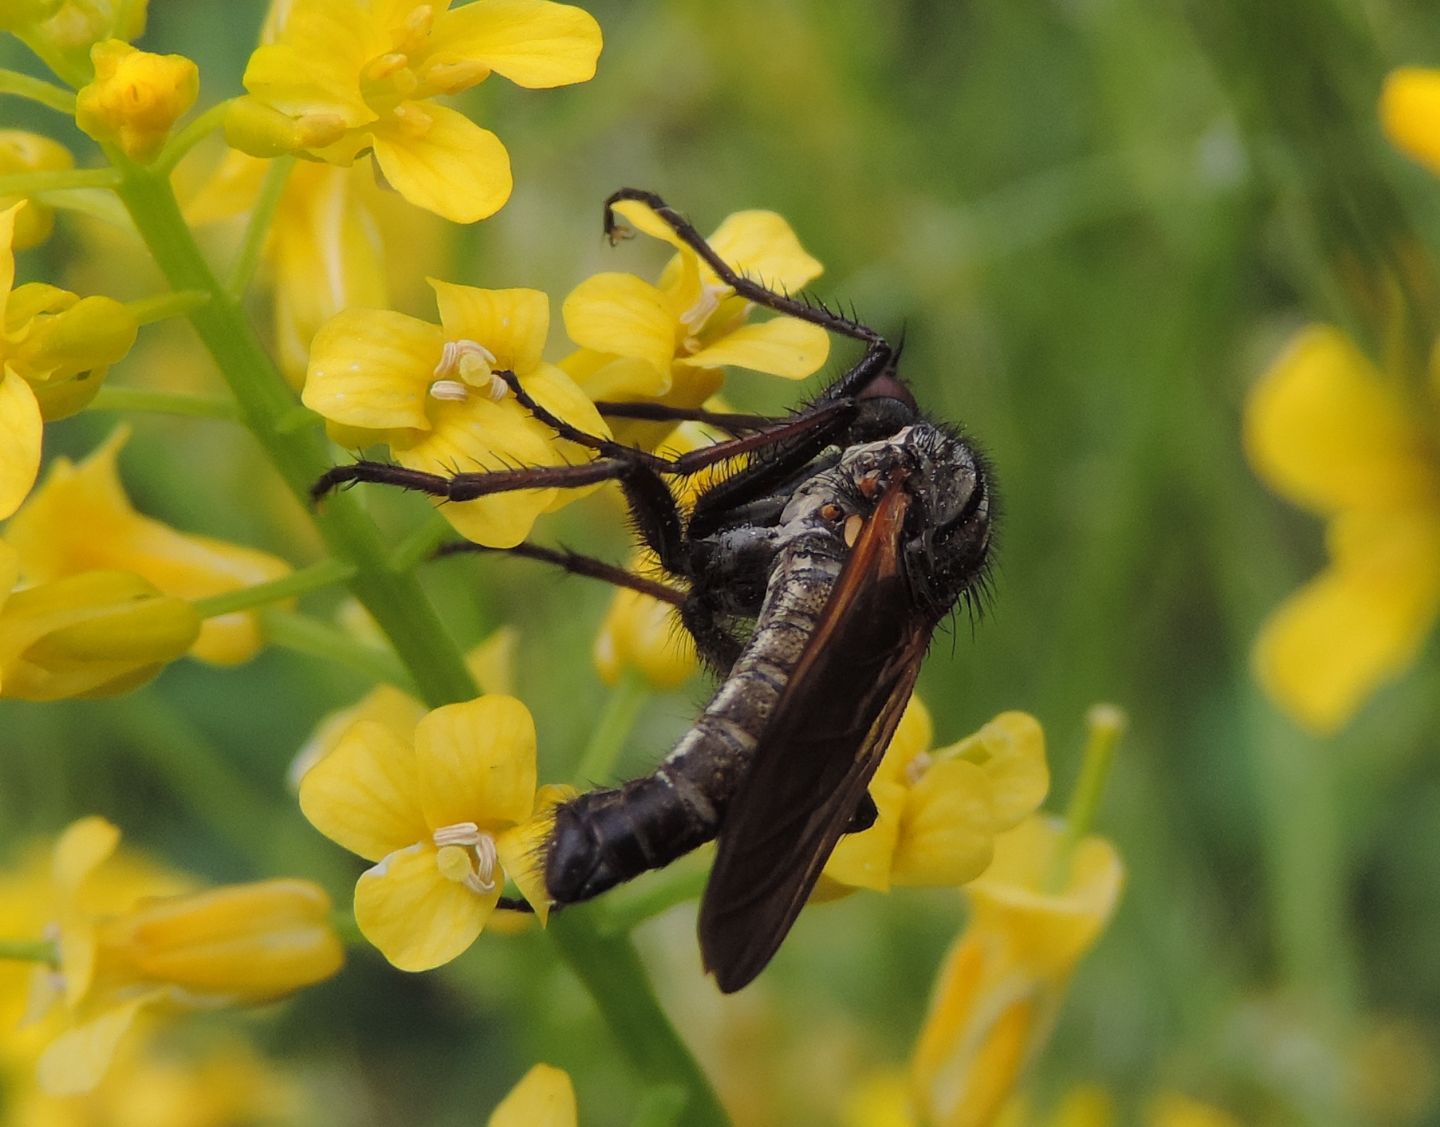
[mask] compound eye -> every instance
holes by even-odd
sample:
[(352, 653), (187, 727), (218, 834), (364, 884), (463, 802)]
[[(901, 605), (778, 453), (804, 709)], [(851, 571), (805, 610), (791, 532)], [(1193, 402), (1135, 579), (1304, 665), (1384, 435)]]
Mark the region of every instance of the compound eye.
[(855, 398), (860, 400), (876, 398), (885, 398), (897, 400), (913, 411), (918, 410), (917, 404), (909, 388), (891, 372), (884, 372), (873, 379), (857, 392)]

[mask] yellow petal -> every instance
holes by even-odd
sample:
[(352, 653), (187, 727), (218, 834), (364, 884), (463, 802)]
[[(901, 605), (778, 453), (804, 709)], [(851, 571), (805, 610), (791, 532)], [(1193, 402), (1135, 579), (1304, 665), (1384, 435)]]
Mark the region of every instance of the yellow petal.
[(438, 867), (435, 848), (422, 843), (391, 853), (360, 877), (355, 890), (354, 906), (356, 921), (361, 932), (397, 968), (408, 971), (423, 971), (445, 964), (464, 952), (480, 934), (500, 895), (499, 884), (492, 893), (478, 894), (463, 884), (445, 878)]
[(788, 222), (774, 211), (748, 210), (734, 213), (727, 217), (708, 240), (721, 259), (740, 273), (770, 289), (783, 293), (796, 293), (823, 272), (822, 264), (804, 250)]
[(743, 325), (721, 337), (713, 343), (683, 359), (683, 363), (703, 367), (735, 366), (792, 379), (805, 378), (819, 369), (827, 359), (829, 351), (829, 336), (821, 327), (789, 317), (777, 317), (765, 322)]
[(304, 3), (292, 5), (279, 42), (262, 45), (250, 55), (243, 78), (244, 87), (259, 100), (283, 113), (294, 116), (323, 114), (337, 116), (348, 126), (359, 126), (377, 116), (365, 103), (358, 86), (358, 76), (367, 59), (379, 53), (374, 22), (355, 10), (354, 6), (325, 3)]
[(1385, 81), (1380, 101), (1380, 116), (1385, 133), (1395, 146), (1436, 174), (1440, 174), (1440, 70), (1408, 67), (1392, 71)]
[(542, 926), (547, 922), (551, 904), (544, 877), (545, 842), (553, 828), (555, 807), (579, 794), (575, 787), (548, 783), (536, 791), (533, 809), (529, 818), (518, 826), (496, 836), (497, 854), (504, 870), (533, 909)]
[(676, 347), (677, 322), (668, 297), (659, 289), (634, 275), (610, 272), (595, 275), (580, 283), (566, 298), (562, 308), (567, 333), (577, 344), (597, 352), (641, 360), (651, 366), (659, 378), (668, 372)]
[(393, 686), (379, 685), (352, 707), (340, 710), (323, 718), (295, 756), (287, 773), (287, 780), (295, 790), (308, 770), (332, 751), (356, 724), (367, 721), (378, 723), (404, 743), (411, 742), (415, 728), (427, 711), (419, 701)]
[[(637, 591), (622, 589), (616, 593), (592, 648), (593, 658), (603, 681), (613, 688), (627, 670), (635, 670), (654, 690), (667, 691), (681, 687), (698, 669), (698, 661), (692, 637), (680, 627), (673, 606)], [(640, 570), (653, 569), (654, 562), (643, 558), (638, 563)]]
[(536, 789), (536, 739), (533, 721), (524, 704), (512, 697), (492, 695), (431, 711), (415, 730), (415, 751), (420, 780), (420, 803), (431, 829), (472, 821), (491, 832), (519, 824), (531, 815)]
[(120, 840), (120, 831), (116, 826), (100, 816), (88, 816), (71, 823), (56, 842), (52, 860), (52, 876), (61, 897), (66, 900), (75, 897), (84, 881), (93, 871), (113, 854)]
[(389, 310), (353, 309), (340, 313), (321, 327), (314, 338), (302, 402), (325, 418), (347, 426), (384, 430), (395, 428), (429, 429), (429, 389), (444, 346), (440, 327)]
[(450, 341), (469, 340), (480, 343), (496, 357), (494, 369), (511, 371), (523, 376), (540, 365), (549, 329), (549, 298), (542, 292), (531, 289), (492, 290), (444, 282), (432, 278), (427, 280), (435, 292), (445, 339)]
[(444, 60), (476, 60), (518, 85), (529, 88), (548, 88), (587, 81), (593, 77), (602, 42), (601, 29), (592, 16), (578, 7), (541, 0), (478, 0), (446, 12), (437, 19), (431, 41), (437, 46), (432, 57)]
[(916, 756), (929, 749), (933, 741), (933, 721), (928, 708), (918, 694), (913, 694), (907, 705), (895, 733), (885, 752), (875, 777), (901, 783), (908, 787), (914, 781), (907, 778), (907, 769)]
[(1325, 735), (1339, 730), (1379, 685), (1409, 665), (1440, 614), (1440, 524), (1433, 516), (1346, 514), (1333, 523), (1331, 539), (1336, 562), (1283, 603), (1262, 627), (1253, 652), (1257, 675), (1266, 691), (1283, 709), (1308, 729)]
[(978, 876), (990, 862), (993, 848), (994, 809), (990, 782), (982, 768), (963, 760), (933, 763), (906, 796), (892, 866), (892, 879), (898, 885), (959, 886)]
[(71, 1096), (90, 1091), (99, 1083), (110, 1063), (121, 1039), (131, 1026), (141, 1009), (161, 999), (163, 991), (152, 991), (102, 1012), (98, 1017), (72, 1028), (53, 1041), (41, 1056), (37, 1066), (37, 1079), (42, 1089), (54, 1096)]
[(29, 384), (11, 371), (0, 367), (0, 520), (17, 511), (33, 486), (39, 470), (43, 430), (43, 423), (39, 404)]
[(488, 1120), (488, 1127), (575, 1127), (578, 1115), (574, 1090), (569, 1075), (561, 1069), (542, 1063), (533, 1066), (497, 1107)]
[(410, 119), (397, 124), (388, 120), (377, 124), (371, 133), (376, 158), (389, 183), (409, 202), (458, 223), (471, 223), (496, 213), (511, 195), (512, 183), (509, 156), (499, 138), (455, 111), (430, 102), (405, 104), (412, 109)]
[(1036, 810), (1048, 791), (1049, 777), (1043, 729), (1033, 717), (1023, 712), (1009, 711), (998, 715), (972, 736), (934, 753), (936, 760), (961, 758), (978, 765), (983, 769), (991, 784), (994, 807), (994, 830), (1009, 829)]
[(1245, 412), (1245, 446), (1253, 466), (1272, 488), (1298, 503), (1328, 514), (1341, 508), (1381, 508), (1440, 499), (1433, 447), (1427, 441), (1419, 419), (1408, 411), (1398, 385), (1389, 383), (1343, 334), (1329, 326), (1313, 326), (1300, 332), (1252, 391)]
[(360, 721), (353, 725), (332, 751), (305, 774), (299, 788), (299, 802), (306, 817), (321, 833), (352, 852), (373, 861), (414, 842), (429, 840), (430, 830), (421, 811), (415, 753), (410, 744), (374, 721)]
[(902, 814), (906, 803), (906, 791), (903, 784), (878, 777), (871, 782), (869, 792), (876, 805), (878, 813), (875, 823), (866, 830), (841, 837), (824, 868), (824, 876), (846, 886), (884, 892), (891, 888), (891, 874), (896, 845), (900, 835)]

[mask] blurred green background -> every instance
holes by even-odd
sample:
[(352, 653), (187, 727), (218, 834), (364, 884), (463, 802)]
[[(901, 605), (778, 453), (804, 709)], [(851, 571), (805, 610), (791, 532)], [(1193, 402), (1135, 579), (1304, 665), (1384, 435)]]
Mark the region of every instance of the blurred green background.
[[(1374, 340), (1337, 264), (1378, 245), (1440, 246), (1440, 183), (1385, 147), (1374, 117), (1380, 80), (1391, 65), (1440, 63), (1440, 12), (1434, 4), (1321, 0), (843, 2), (596, 2), (607, 45), (593, 83), (542, 93), (489, 81), (463, 103), (510, 148), (517, 190), (496, 218), (438, 233), (444, 260), (398, 248), (392, 273), (547, 290), (555, 301), (554, 358), (565, 354), (559, 299), (601, 268), (651, 275), (665, 257), (642, 240), (612, 251), (600, 238), (600, 200), (621, 184), (655, 189), (708, 230), (741, 207), (779, 210), (827, 269), (813, 290), (906, 341), (904, 372), (934, 415), (959, 421), (994, 460), (1004, 513), (992, 609), (935, 641), (920, 686), (945, 743), (1007, 708), (1032, 711), (1048, 730), (1058, 808), (1076, 774), (1087, 706), (1113, 700), (1132, 717), (1099, 821), (1129, 865), (1129, 886), (1113, 927), (1081, 969), (1051, 1045), (1030, 1075), (1041, 1102), (1080, 1080), (1103, 1084), (1130, 1108), (1161, 1087), (1184, 1089), (1256, 1124), (1432, 1122), (1440, 990), (1440, 710), (1435, 646), (1334, 740), (1307, 738), (1259, 695), (1248, 654), (1263, 616), (1324, 562), (1321, 523), (1269, 495), (1243, 460), (1239, 426), (1246, 390), (1299, 324), (1324, 318)], [(81, 813), (104, 812), (139, 845), (210, 879), (308, 874), (346, 901), (359, 865), (305, 825), (282, 776), (317, 719), (369, 688), (357, 674), (273, 649), (234, 672), (183, 663), (131, 698), (44, 706), (0, 701), (0, 846), (53, 832)], [(494, 936), (443, 972), (408, 977), (361, 950), (339, 979), (245, 1022), (262, 1046), (323, 1096), (324, 1123), (476, 1123), (535, 1059), (572, 1070), (585, 1123), (627, 1123), (638, 1089), (579, 988), (536, 938)], [(828, 1122), (849, 1079), (907, 1057), (940, 956), (964, 920), (956, 894), (899, 892), (808, 911), (763, 979), (723, 1002), (699, 973), (689, 906), (644, 927), (638, 938), (666, 1001), (728, 1095), (775, 1123)], [(434, 564), (425, 582), (465, 644), (508, 622), (522, 627), (517, 684), (540, 730), (542, 778), (566, 778), (606, 697), (588, 655), (610, 593), (519, 561), (483, 559)], [(309, 563), (319, 547), (247, 438), (218, 424), (142, 417), (122, 466), (142, 510)], [(205, 104), (235, 93), (262, 7), (215, 0), (154, 0), (144, 47), (197, 58)], [(21, 258), (22, 277), (78, 277), (125, 298), (150, 292), (131, 255), (108, 273), (94, 239), (67, 227), (47, 249)], [(709, 691), (699, 682), (649, 705), (622, 769), (643, 772), (667, 750)], [(627, 543), (604, 504), (584, 503), (549, 519), (538, 536), (622, 561)], [(725, 394), (739, 409), (781, 409), (797, 397), (786, 382), (735, 372)], [(46, 432), (49, 452), (86, 453), (112, 427), (113, 416), (86, 415)], [(145, 363), (208, 365), (180, 331), (115, 370), (120, 383)], [(416, 498), (370, 499), (397, 530), (424, 514)], [(0, 115), (56, 134), (54, 119), (9, 100)], [(427, 297), (409, 286), (398, 303), (428, 316)], [(0, 64), (29, 66), (10, 41)]]

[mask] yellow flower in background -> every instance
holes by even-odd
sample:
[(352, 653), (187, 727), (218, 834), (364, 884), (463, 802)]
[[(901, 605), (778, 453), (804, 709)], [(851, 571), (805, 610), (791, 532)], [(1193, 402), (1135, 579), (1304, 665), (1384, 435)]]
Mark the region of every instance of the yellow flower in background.
[[(592, 403), (563, 371), (541, 358), (549, 326), (548, 298), (541, 292), (527, 289), (490, 290), (433, 281), (442, 324), (437, 325), (388, 310), (348, 309), (325, 324), (314, 339), (302, 400), (330, 422), (335, 439), (354, 448), (384, 442), (403, 466), (436, 473), (568, 464), (588, 460), (594, 452), (560, 439), (519, 404), (495, 371), (513, 371), (531, 396), (560, 419), (591, 434), (608, 438), (609, 432)], [(578, 493), (550, 488), (514, 491), (441, 506), (440, 511), (464, 537), (490, 547), (510, 547), (524, 539), (539, 514), (572, 501)]]
[(1148, 1105), (1145, 1120), (1147, 1127), (1241, 1127), (1241, 1120), (1213, 1106), (1176, 1092), (1165, 1092), (1156, 1096)]
[(489, 1127), (574, 1127), (578, 1120), (577, 1104), (571, 1079), (565, 1071), (543, 1063), (533, 1066), (497, 1107), (487, 1122)]
[(141, 51), (116, 38), (97, 43), (91, 53), (95, 74), (94, 81), (77, 91), (76, 124), (83, 132), (102, 144), (117, 144), (130, 159), (145, 162), (156, 156), (164, 145), (176, 121), (191, 108), (199, 92), (199, 75), (196, 63), (181, 55), (159, 55)]
[(354, 907), (359, 930), (399, 969), (428, 970), (454, 959), (473, 943), (494, 911), (507, 873), (542, 914), (545, 904), (540, 874), (533, 871), (533, 833), (526, 823), (553, 796), (536, 792), (535, 731), (528, 710), (515, 698), (492, 695), (434, 710), (421, 719), (408, 739), (376, 720), (355, 721), (337, 744), (303, 775), (299, 791), (302, 812), (326, 837), (375, 864), (357, 882)]
[(21, 562), (14, 548), (0, 539), (0, 697), (39, 700), (118, 695), (127, 692), (156, 676), (165, 665), (184, 655), (199, 636), (201, 622), (194, 609), (186, 601), (164, 595), (137, 574), (119, 571), (91, 571), (16, 591)]
[(119, 842), (119, 830), (99, 817), (74, 822), (57, 840), (51, 864), (51, 923), (58, 954), (56, 970), (35, 970), (30, 991), (30, 1016), (37, 1020), (52, 1010), (61, 1011), (66, 1029), (45, 1048), (37, 1064), (40, 1086), (53, 1094), (83, 1093), (98, 1083), (118, 1045), (142, 1012), (158, 1006), (193, 1009), (273, 1000), (334, 975), (343, 962), (343, 950), (330, 925), (331, 903), (320, 887), (300, 880), (274, 880), (173, 895), (141, 896), (128, 905), (97, 913), (91, 889)]
[(892, 886), (958, 886), (979, 877), (991, 862), (997, 835), (1014, 827), (1037, 809), (1047, 793), (1049, 781), (1043, 732), (1035, 718), (1020, 712), (1003, 712), (971, 736), (942, 749), (931, 749), (932, 722), (918, 695), (912, 699), (868, 789), (879, 813), (870, 829), (843, 837), (824, 868), (818, 894), (823, 900), (857, 887), (887, 892)]
[(1380, 118), (1387, 136), (1395, 146), (1436, 174), (1440, 176), (1440, 70), (1408, 67), (1393, 70), (1385, 81), (1380, 102)]
[[(784, 315), (749, 323), (750, 304), (721, 283), (710, 268), (641, 202), (620, 201), (614, 210), (637, 229), (674, 245), (678, 254), (665, 268), (659, 286), (627, 273), (600, 273), (579, 284), (564, 301), (563, 314), (568, 335), (582, 349), (561, 363), (593, 399), (613, 401), (652, 400), (675, 407), (697, 408), (719, 389), (725, 366), (733, 365), (791, 379), (803, 379), (818, 370), (828, 357), (829, 337), (822, 328)], [(822, 272), (821, 264), (805, 251), (784, 218), (770, 211), (743, 211), (729, 216), (708, 240), (721, 258), (738, 272), (781, 292), (797, 292)], [(623, 422), (618, 431), (624, 439), (655, 446), (673, 427)]]
[(495, 135), (432, 99), (463, 92), (495, 72), (527, 88), (549, 88), (587, 81), (593, 76), (601, 45), (600, 28), (582, 9), (545, 0), (479, 0), (451, 9), (449, 3), (383, 3), (378, 0), (294, 0), (275, 40), (256, 49), (243, 76), (249, 96), (236, 100), (226, 120), (226, 137), (235, 148), (263, 158), (290, 152), (344, 166), (369, 149), (389, 183), (411, 203), (458, 222), (472, 222), (494, 213), (506, 202), (512, 185), (508, 153)]
[[(117, 460), (130, 432), (121, 426), (91, 456), (77, 465), (64, 458), (55, 459), (46, 479), (6, 527), (5, 539), (19, 554), (22, 577), (30, 583), (45, 583), (100, 570), (128, 571), (142, 577), (160, 591), (191, 602), (282, 577), (292, 570), (286, 562), (268, 553), (212, 538), (182, 532), (134, 510), (119, 478)], [(192, 648), (192, 656), (215, 664), (234, 664), (251, 659), (263, 644), (258, 618), (253, 613), (239, 612), (206, 619)]]
[(1281, 605), (1262, 627), (1254, 652), (1257, 675), (1268, 694), (1291, 716), (1313, 732), (1330, 733), (1342, 728), (1378, 686), (1409, 665), (1440, 614), (1440, 436), (1434, 423), (1440, 406), (1440, 367), (1432, 372), (1430, 402), (1409, 399), (1400, 383), (1385, 376), (1337, 328), (1314, 326), (1301, 331), (1252, 391), (1245, 412), (1245, 445), (1254, 469), (1277, 493), (1327, 519), (1330, 566)]
[[(74, 156), (60, 143), (38, 134), (18, 129), (0, 129), (0, 176), (27, 172), (60, 171), (74, 168)], [(53, 209), (33, 200), (16, 215), (13, 237), (13, 250), (23, 250), (40, 244), (48, 239), (53, 229)], [(0, 195), (0, 210), (8, 209), (20, 201), (21, 197)]]
[(104, 40), (132, 40), (141, 35), (145, 27), (148, 0), (6, 0), (0, 7), (0, 29), (14, 32), (21, 40), (34, 48), (38, 57), (54, 61), (64, 78), (92, 73), (91, 50), (94, 45)]
[(14, 288), (15, 266), (13, 248), (18, 215), (31, 206), (23, 201), (0, 212), (0, 520), (14, 513), (28, 493), (38, 475), (44, 419), (61, 418), (83, 406), (99, 387), (107, 367), (128, 353), (138, 331), (134, 317), (119, 303), (104, 297), (83, 298), (38, 282)]
[(997, 838), (991, 867), (964, 889), (973, 911), (968, 925), (946, 958), (912, 1062), (912, 1091), (923, 1122), (952, 1127), (981, 1127), (990, 1123), (1012, 1093), (1026, 1065), (1047, 1038), (1075, 966), (1103, 932), (1117, 904), (1123, 881), (1123, 866), (1113, 846), (1095, 835), (1082, 838), (1063, 861), (1059, 851), (1067, 845), (1063, 823), (1034, 815)]
[[(626, 670), (635, 670), (651, 688), (662, 692), (679, 688), (693, 676), (699, 665), (693, 639), (680, 625), (673, 605), (632, 589), (620, 588), (616, 593), (592, 648), (592, 657), (603, 683), (612, 687), (618, 684)], [(636, 574), (649, 575), (659, 573), (658, 564), (651, 553), (639, 552), (632, 559), (628, 569)]]

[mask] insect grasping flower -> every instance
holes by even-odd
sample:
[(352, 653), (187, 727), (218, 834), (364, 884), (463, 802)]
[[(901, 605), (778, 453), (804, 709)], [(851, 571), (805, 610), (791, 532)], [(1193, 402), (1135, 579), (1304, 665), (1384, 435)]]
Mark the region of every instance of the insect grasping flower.
[(1302, 330), (1250, 393), (1245, 416), (1245, 445), (1254, 469), (1277, 493), (1329, 520), (1330, 566), (1281, 605), (1262, 627), (1253, 650), (1257, 674), (1266, 692), (1293, 718), (1316, 733), (1330, 733), (1342, 728), (1376, 687), (1408, 666), (1440, 614), (1440, 366), (1431, 373), (1430, 401), (1408, 395), (1399, 382), (1383, 374), (1339, 330), (1321, 325)]
[(1074, 968), (1104, 930), (1116, 906), (1123, 881), (1123, 865), (1111, 843), (1095, 836), (1084, 837), (1066, 857), (1067, 834), (1063, 823), (1035, 815), (996, 839), (994, 859), (986, 872), (964, 889), (972, 909), (972, 919), (946, 958), (912, 1062), (912, 1094), (923, 1122), (958, 1127), (980, 1127), (991, 1122), (1015, 1087), (1023, 1068), (1047, 1038)]
[[(140, 576), (166, 594), (193, 601), (279, 578), (291, 570), (286, 562), (271, 554), (208, 537), (185, 533), (136, 511), (126, 495), (117, 470), (117, 458), (130, 434), (123, 426), (79, 466), (64, 458), (55, 459), (46, 479), (6, 527), (6, 540), (19, 554), (23, 579), (33, 583), (49, 582), (97, 570), (127, 571)], [(191, 651), (194, 658), (218, 664), (235, 664), (252, 658), (263, 642), (255, 614), (239, 612), (206, 619)]]
[(121, 304), (105, 297), (83, 298), (40, 282), (14, 287), (15, 266), (12, 248), (18, 213), (29, 205), (23, 201), (0, 213), (0, 520), (12, 514), (28, 494), (38, 473), (44, 420), (62, 418), (82, 408), (98, 390), (108, 366), (123, 357), (133, 344), (138, 330), (134, 316)]
[[(349, 309), (329, 321), (314, 338), (302, 401), (330, 421), (332, 437), (351, 448), (386, 442), (402, 466), (434, 472), (568, 464), (588, 460), (593, 452), (559, 438), (516, 401), (496, 372), (512, 371), (535, 400), (561, 419), (593, 435), (610, 435), (593, 404), (563, 371), (541, 359), (550, 321), (547, 297), (529, 289), (487, 290), (432, 280), (442, 321), (439, 326), (388, 310)], [(519, 490), (441, 506), (441, 511), (466, 538), (491, 547), (511, 547), (525, 538), (539, 514), (572, 501), (579, 493), (551, 488)]]
[(976, 878), (990, 865), (997, 834), (1011, 829), (1037, 809), (1047, 793), (1049, 781), (1043, 731), (1035, 718), (1021, 712), (1003, 712), (974, 734), (943, 749), (931, 749), (932, 726), (928, 711), (918, 697), (913, 697), (869, 787), (878, 812), (875, 824), (865, 831), (843, 837), (827, 862), (817, 895), (824, 900), (861, 887), (887, 892), (892, 886), (958, 886)]
[(418, 972), (453, 960), (475, 941), (496, 907), (507, 873), (543, 917), (546, 906), (541, 874), (533, 870), (535, 833), (531, 820), (559, 802), (564, 788), (544, 788), (537, 795), (534, 722), (522, 703), (511, 697), (491, 695), (433, 710), (420, 721), (409, 741), (375, 721), (356, 721), (329, 752), (305, 773), (300, 785), (300, 805), (307, 818), (330, 839), (376, 864), (359, 877), (355, 895), (355, 918), (363, 934), (398, 968)]
[(573, 1085), (569, 1075), (561, 1069), (542, 1063), (532, 1067), (496, 1108), (487, 1122), (488, 1127), (574, 1127), (578, 1120), (578, 1113)]
[[(60, 171), (74, 168), (74, 158), (67, 148), (48, 137), (17, 129), (0, 129), (0, 176), (26, 172)], [(34, 200), (16, 214), (12, 250), (23, 250), (46, 242), (53, 229), (53, 209)], [(22, 197), (0, 195), (0, 210), (8, 209), (18, 203)]]
[(102, 144), (115, 143), (133, 160), (148, 161), (159, 153), (176, 121), (193, 105), (199, 89), (198, 66), (182, 55), (159, 55), (138, 50), (121, 40), (111, 39), (96, 44), (91, 53), (96, 78), (77, 92), (76, 123), (83, 132)]
[(52, 866), (55, 895), (54, 933), (58, 952), (57, 970), (38, 969), (31, 995), (34, 1015), (61, 1006), (69, 1027), (42, 1054), (37, 1068), (41, 1086), (55, 1095), (85, 1091), (97, 1084), (122, 1037), (142, 1011), (161, 1005), (189, 1009), (271, 1001), (332, 976), (343, 964), (343, 949), (330, 924), (331, 902), (319, 886), (300, 880), (273, 880), (137, 901), (120, 912), (98, 915), (88, 910), (85, 887), (118, 845), (119, 831), (105, 820), (90, 816), (71, 825), (57, 841)]
[(588, 81), (593, 76), (602, 36), (594, 19), (582, 9), (545, 0), (478, 0), (451, 10), (450, 2), (385, 4), (372, 0), (295, 0), (275, 42), (260, 46), (251, 57), (243, 79), (250, 96), (237, 99), (227, 116), (226, 135), (233, 147), (263, 158), (290, 152), (344, 166), (369, 149), (388, 180), (409, 202), (458, 222), (471, 222), (493, 214), (506, 202), (512, 186), (508, 154), (496, 136), (432, 99), (468, 90), (495, 72), (527, 88), (548, 88)]
[[(828, 357), (829, 343), (825, 329), (785, 315), (750, 324), (750, 303), (721, 283), (711, 268), (642, 202), (622, 199), (613, 208), (637, 229), (674, 245), (678, 253), (665, 268), (658, 286), (626, 273), (600, 273), (579, 284), (564, 301), (563, 314), (568, 335), (582, 348), (561, 363), (594, 400), (653, 400), (675, 407), (697, 408), (720, 388), (724, 366), (733, 365), (791, 379), (803, 379), (818, 370)], [(717, 254), (738, 272), (781, 292), (796, 292), (822, 273), (821, 264), (804, 250), (784, 218), (770, 211), (745, 211), (729, 215), (708, 241)], [(623, 422), (616, 432), (625, 440), (653, 447), (674, 427)]]

